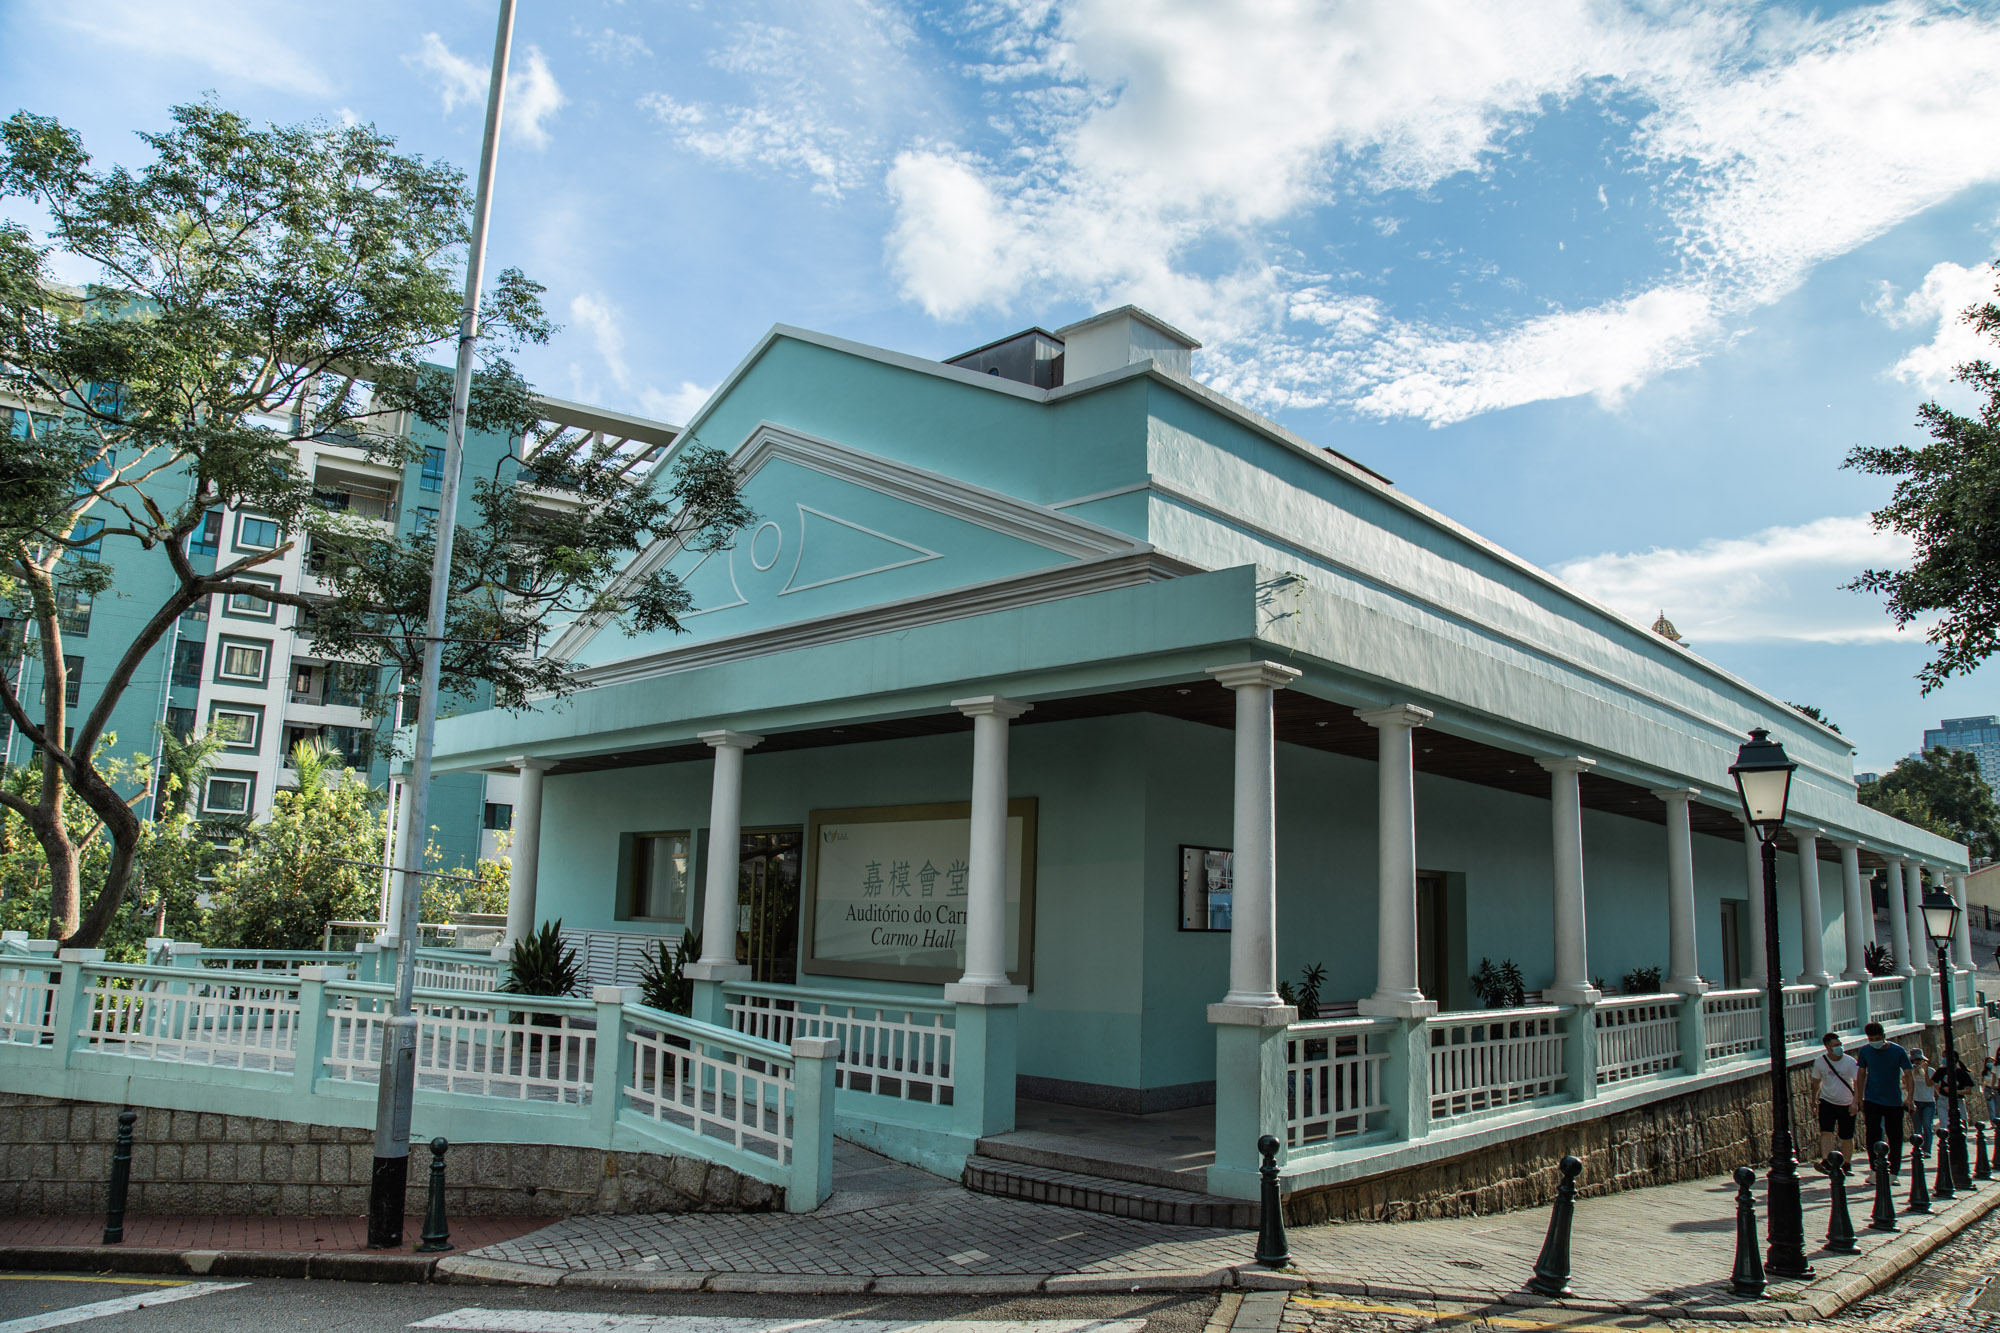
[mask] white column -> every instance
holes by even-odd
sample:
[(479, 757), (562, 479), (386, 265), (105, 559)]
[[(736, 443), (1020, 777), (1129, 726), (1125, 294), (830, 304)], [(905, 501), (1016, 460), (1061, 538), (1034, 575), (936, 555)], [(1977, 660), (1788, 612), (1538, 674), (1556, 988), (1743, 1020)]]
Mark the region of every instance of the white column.
[(1274, 692), (1302, 674), (1299, 670), (1263, 660), (1207, 669), (1209, 674), (1236, 694), (1233, 819), (1233, 893), (1229, 988), (1219, 1005), (1223, 1008), (1261, 1009), (1281, 1006), (1276, 990), (1275, 943), (1275, 789)]
[(1905, 861), (1890, 856), (1886, 859), (1885, 882), (1887, 905), (1886, 910), (1890, 927), (1892, 956), (1897, 974), (1907, 978), (1914, 974), (1914, 960), (1909, 933), (1909, 918), (1905, 903)]
[(1748, 892), (1747, 914), (1750, 933), (1749, 956), (1743, 963), (1742, 987), (1763, 990), (1767, 987), (1766, 959), (1768, 942), (1765, 909), (1765, 887), (1761, 855), (1761, 838), (1755, 827), (1744, 822), (1744, 844), (1746, 852), (1746, 880)]
[(1823, 955), (1824, 925), (1821, 905), (1817, 837), (1819, 830), (1793, 827), (1797, 850), (1803, 968), (1798, 980), (1800, 984), (1829, 985), (1833, 977), (1826, 972)]
[(1967, 898), (1966, 874), (1962, 873), (1952, 873), (1952, 896), (1957, 900), (1959, 907), (1954, 944), (1954, 955), (1956, 966), (1967, 969), (1975, 968), (1970, 933), (1970, 905)]
[(1011, 983), (1006, 966), (1007, 813), (1009, 797), (1009, 723), (1032, 706), (997, 696), (981, 696), (951, 701), (973, 721), (973, 764), (967, 886), (965, 969), (958, 983), (946, 987), (947, 1002), (1018, 1004), (1026, 998), (1026, 989)]
[(1697, 788), (1666, 788), (1653, 791), (1666, 805), (1669, 948), (1667, 974), (1662, 990), (1687, 995), (1699, 995), (1708, 988), (1699, 975), (1692, 838), (1689, 817), (1691, 800), (1700, 794)]
[(1853, 840), (1842, 839), (1834, 842), (1840, 853), (1843, 893), (1843, 920), (1847, 965), (1842, 974), (1842, 980), (1865, 982), (1871, 978), (1865, 963), (1865, 951), (1872, 937), (1872, 908), (1864, 888), (1858, 860), (1859, 844)]
[(509, 761), (519, 772), (518, 792), (512, 814), (508, 906), (505, 942), (510, 945), (516, 941), (533, 935), (537, 927), (536, 904), (540, 829), (544, 773), (555, 764), (549, 760), (520, 757)]
[(1931, 962), (1934, 951), (1927, 934), (1921, 908), (1923, 892), (1923, 867), (1920, 862), (1910, 861), (1905, 864), (1904, 901), (1911, 947), (1912, 974), (1926, 982), (1936, 974)]
[(1585, 886), (1579, 776), (1596, 762), (1578, 755), (1537, 760), (1551, 775), (1553, 862), (1554, 981), (1543, 994), (1552, 1003), (1579, 1004), (1593, 1003), (1602, 995), (1591, 983), (1588, 960), (1585, 908)]
[(1406, 704), (1371, 710), (1356, 710), (1356, 716), (1378, 730), (1378, 910), (1377, 982), (1373, 994), (1358, 1004), (1360, 1013), (1382, 1016), (1416, 1017), (1437, 1012), (1437, 1002), (1425, 998), (1418, 984), (1418, 938), (1412, 731), (1433, 717), (1429, 710)]
[(686, 967), (685, 976), (698, 981), (724, 981), (748, 979), (749, 967), (736, 961), (741, 838), (741, 785), (745, 751), (759, 744), (763, 737), (727, 730), (701, 732), (698, 737), (715, 751), (704, 900), (703, 947), (701, 958)]

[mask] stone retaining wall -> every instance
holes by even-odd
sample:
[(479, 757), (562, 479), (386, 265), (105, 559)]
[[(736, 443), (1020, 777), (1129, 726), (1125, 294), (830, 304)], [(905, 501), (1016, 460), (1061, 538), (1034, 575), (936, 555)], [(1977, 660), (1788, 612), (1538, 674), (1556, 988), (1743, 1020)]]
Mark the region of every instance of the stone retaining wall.
[[(1743, 1164), (1762, 1167), (1769, 1152), (1770, 1114), (1768, 1068), (1759, 1066), (1728, 1082), (1605, 1116), (1531, 1133), (1483, 1148), (1362, 1179), (1297, 1191), (1284, 1199), (1288, 1223), (1407, 1220), (1486, 1214), (1549, 1203), (1560, 1180), (1557, 1163), (1571, 1153), (1583, 1161), (1578, 1194), (1586, 1196), (1726, 1174)], [(1808, 1162), (1818, 1157), (1817, 1122), (1802, 1118), (1815, 1102), (1806, 1064), (1791, 1067), (1795, 1143)], [(1961, 1019), (1955, 1033), (1960, 1058), (1977, 1074), (1980, 1046), (1973, 1019)], [(1935, 1059), (1943, 1047), (1940, 1027), (1925, 1031), (1921, 1042)], [(1967, 1115), (1983, 1119), (1983, 1103), (1977, 1091), (1964, 1102)]]
[[(372, 1132), (231, 1115), (137, 1108), (128, 1210), (134, 1213), (336, 1215), (365, 1213), (373, 1158)], [(559, 1146), (457, 1143), (447, 1152), (447, 1211), (450, 1216), (509, 1215), (557, 1217), (584, 1214), (772, 1211), (783, 1208), (784, 1190), (699, 1159)], [(119, 1106), (0, 1093), (0, 1212), (19, 1214), (91, 1214), (104, 1209)], [(407, 1213), (424, 1213), (431, 1155), (424, 1144), (413, 1145)]]

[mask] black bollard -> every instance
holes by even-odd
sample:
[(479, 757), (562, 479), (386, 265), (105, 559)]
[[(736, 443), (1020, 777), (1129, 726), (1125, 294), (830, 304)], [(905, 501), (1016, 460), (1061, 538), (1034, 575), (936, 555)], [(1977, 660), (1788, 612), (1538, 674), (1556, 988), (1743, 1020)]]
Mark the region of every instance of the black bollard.
[(102, 1240), (102, 1244), (120, 1244), (123, 1240), (123, 1221), (128, 1193), (134, 1124), (137, 1118), (136, 1112), (126, 1110), (119, 1114), (108, 1194), (106, 1220)]
[(1975, 1124), (1973, 1130), (1975, 1136), (1976, 1152), (1973, 1179), (1979, 1181), (1988, 1181), (1992, 1178), (1983, 1125)]
[(1931, 1199), (1925, 1175), (1925, 1158), (1919, 1142), (1913, 1138), (1909, 1144), (1912, 1181), (1910, 1192), (1904, 1211), (1911, 1214), (1929, 1214), (1931, 1210)]
[(1827, 1154), (1827, 1172), (1831, 1195), (1829, 1225), (1824, 1248), (1826, 1252), (1840, 1254), (1855, 1253), (1859, 1251), (1849, 1211), (1846, 1191), (1847, 1165), (1842, 1153), (1834, 1151)]
[(420, 1242), (415, 1248), (417, 1253), (431, 1253), (451, 1250), (445, 1206), (445, 1159), (448, 1143), (444, 1137), (435, 1137), (430, 1143), (432, 1158), (430, 1170), (427, 1209)]
[(1953, 1199), (1956, 1191), (1951, 1159), (1949, 1128), (1939, 1128), (1933, 1135), (1933, 1152), (1937, 1166), (1935, 1180), (1931, 1187), (1931, 1197), (1935, 1200)]
[(1886, 1142), (1878, 1139), (1868, 1147), (1874, 1178), (1874, 1206), (1870, 1224), (1870, 1230), (1885, 1232), (1898, 1231), (1892, 1183), (1888, 1163), (1888, 1151)]
[(1571, 1236), (1575, 1207), (1576, 1179), (1582, 1168), (1581, 1160), (1572, 1155), (1565, 1155), (1558, 1164), (1562, 1180), (1558, 1186), (1545, 1241), (1534, 1267), (1534, 1275), (1526, 1285), (1528, 1289), (1549, 1297), (1566, 1297), (1572, 1294), (1569, 1282), (1571, 1274)]
[(1276, 1159), (1280, 1144), (1274, 1136), (1264, 1135), (1258, 1141), (1258, 1150), (1262, 1158), (1259, 1238), (1255, 1260), (1267, 1268), (1282, 1268), (1290, 1263), (1279, 1188), (1279, 1172)]
[(1736, 1199), (1736, 1238), (1735, 1261), (1731, 1279), (1731, 1290), (1739, 1296), (1760, 1297), (1765, 1293), (1766, 1280), (1760, 1252), (1753, 1188), (1756, 1178), (1755, 1170), (1743, 1165), (1733, 1173), (1738, 1187)]

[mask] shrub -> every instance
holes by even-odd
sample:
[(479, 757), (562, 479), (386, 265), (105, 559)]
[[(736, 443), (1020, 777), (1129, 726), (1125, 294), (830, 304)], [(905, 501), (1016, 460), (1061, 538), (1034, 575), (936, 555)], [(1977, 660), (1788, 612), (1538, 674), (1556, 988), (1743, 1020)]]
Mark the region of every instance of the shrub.
[(1656, 966), (1631, 969), (1623, 978), (1621, 984), (1621, 991), (1626, 994), (1656, 994), (1660, 992), (1662, 981), (1662, 969)]
[(510, 954), (507, 979), (497, 989), (504, 993), (527, 996), (562, 997), (574, 995), (582, 981), (582, 967), (574, 949), (564, 943), (560, 937), (561, 921), (545, 922), (538, 933), (515, 941)]
[(1510, 959), (1504, 959), (1497, 965), (1482, 957), (1479, 968), (1471, 978), (1471, 987), (1475, 995), (1490, 1009), (1518, 1007), (1525, 1002), (1525, 985), (1521, 969)]
[(639, 980), (643, 1005), (665, 1012), (686, 1016), (692, 1012), (692, 983), (684, 977), (685, 965), (699, 957), (702, 945), (699, 931), (687, 930), (670, 946), (666, 940), (657, 940), (641, 965)]

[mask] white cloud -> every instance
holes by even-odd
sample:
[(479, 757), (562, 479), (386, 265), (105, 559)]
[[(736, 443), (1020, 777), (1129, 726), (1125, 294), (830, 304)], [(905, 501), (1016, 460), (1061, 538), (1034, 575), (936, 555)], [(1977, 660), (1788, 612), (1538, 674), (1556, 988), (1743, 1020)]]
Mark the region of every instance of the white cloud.
[[(316, 12), (303, 5), (271, 3), (266, 0), (213, 0), (197, 6), (166, 6), (154, 0), (101, 0), (86, 4), (46, 1), (35, 6), (43, 19), (85, 33), (97, 46), (137, 53), (153, 65), (169, 59), (190, 62), (226, 79), (314, 98), (330, 96), (334, 86), (326, 72), (312, 61), (313, 43), (299, 39), (317, 20)], [(12, 52), (17, 61), (26, 53)]]
[(573, 28), (573, 34), (582, 38), (589, 53), (600, 60), (628, 64), (637, 56), (653, 57), (654, 52), (638, 33), (624, 33), (609, 27), (590, 33), (578, 26)]
[(490, 81), (489, 67), (475, 64), (451, 51), (436, 32), (424, 34), (417, 52), (405, 60), (431, 76), (441, 96), (444, 112), (448, 114), (462, 103), (483, 106)]
[[(568, 102), (538, 46), (528, 45), (512, 60), (502, 121), (510, 137), (544, 149), (551, 140), (545, 122)], [(435, 32), (425, 34), (416, 53), (404, 59), (428, 75), (439, 93), (447, 116), (461, 105), (484, 108), (491, 79), (491, 65), (477, 63), (453, 52)]]
[[(1523, 403), (1592, 393), (1607, 403), (1724, 345), (1754, 311), (1793, 291), (1815, 267), (1975, 184), (1999, 179), (2000, 15), (1899, 1), (1822, 18), (1720, 4), (1668, 8), (1618, 0), (1388, 0), (1311, 8), (1201, 0), (1078, 0), (1066, 7), (990, 4), (980, 11), (991, 59), (972, 71), (999, 90), (1025, 79), (1008, 123), (1033, 132), (1008, 155), (985, 159), (947, 145), (911, 146), (890, 167), (890, 264), (907, 296), (941, 319), (1027, 301), (1138, 301), (1205, 336), (1204, 373), (1267, 405), (1337, 401), (1363, 412), (1444, 422)], [(1423, 190), (1490, 171), (1516, 135), (1564, 108), (1596, 109), (1631, 135), (1606, 147), (1645, 176), (1670, 225), (1660, 266), (1611, 299), (1528, 313), (1472, 331), (1384, 308), (1366, 340), (1290, 316), (1302, 289), (1366, 294), (1286, 257), (1277, 240), (1290, 220), (1329, 206), (1367, 207), (1389, 191)]]
[(620, 322), (621, 312), (599, 293), (585, 291), (572, 298), (569, 311), (572, 322), (588, 333), (599, 356), (616, 384), (622, 389), (630, 384), (630, 371), (624, 357), (624, 335)]
[(719, 387), (719, 383), (703, 386), (684, 379), (677, 389), (667, 392), (649, 389), (640, 392), (640, 402), (646, 415), (673, 425), (686, 425)]
[(909, 55), (916, 38), (908, 22), (889, 5), (872, 0), (827, 0), (812, 6), (746, 5), (739, 9), (770, 10), (783, 22), (740, 17), (721, 46), (709, 54), (709, 65), (741, 82), (743, 97), (729, 100), (687, 101), (659, 91), (640, 97), (639, 106), (652, 113), (680, 147), (718, 165), (804, 177), (818, 194), (838, 200), (874, 180), (890, 154), (889, 141), (920, 120), (930, 99), (928, 74)]
[(1899, 632), (1874, 595), (1844, 591), (1842, 586), (1867, 568), (1902, 568), (1909, 564), (1913, 550), (1907, 538), (1875, 530), (1866, 515), (1821, 518), (1798, 526), (1775, 527), (1740, 538), (1711, 539), (1691, 548), (1600, 554), (1558, 564), (1551, 572), (1577, 590), (1646, 625), (1663, 611), (1697, 651), (1705, 643), (1782, 640), (1827, 643), (1887, 641), (1919, 636), (1928, 625), (1919, 623)]
[(1979, 335), (1964, 317), (1968, 308), (1994, 300), (1999, 277), (1992, 266), (1968, 267), (1945, 261), (1932, 267), (1919, 286), (1898, 300), (1891, 285), (1884, 283), (1872, 310), (1893, 328), (1936, 325), (1932, 341), (1910, 349), (1889, 372), (1900, 380), (1921, 385), (1935, 392), (1949, 383), (1958, 365), (1979, 359), (1993, 359), (1994, 351), (1990, 337)]

